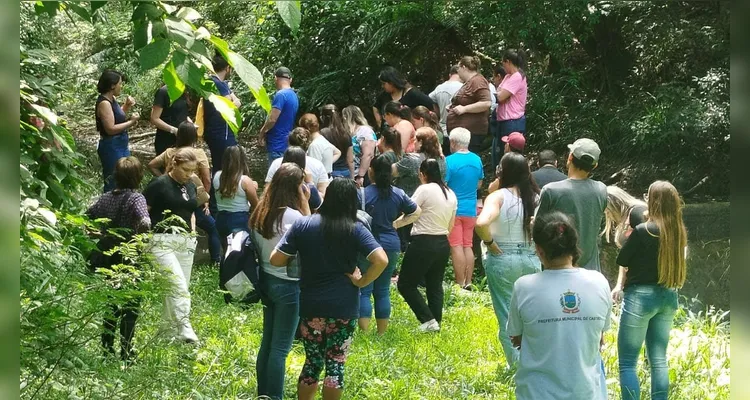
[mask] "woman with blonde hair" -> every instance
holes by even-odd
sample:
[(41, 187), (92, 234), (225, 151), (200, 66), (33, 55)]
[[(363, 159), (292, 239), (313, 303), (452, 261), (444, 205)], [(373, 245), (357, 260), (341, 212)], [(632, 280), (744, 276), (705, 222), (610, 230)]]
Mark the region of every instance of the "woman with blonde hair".
[(373, 129), (368, 124), (361, 110), (357, 106), (351, 105), (346, 107), (342, 111), (342, 115), (343, 123), (352, 138), (353, 151), (354, 155), (354, 171), (355, 175), (353, 178), (359, 187), (367, 186), (369, 180), (367, 176), (371, 161), (374, 159), (377, 137)]
[(636, 226), (646, 221), (646, 216), (648, 208), (645, 202), (634, 197), (614, 184), (607, 187), (607, 205), (605, 211), (605, 227), (601, 234), (605, 237), (609, 244), (614, 237), (616, 247), (621, 248)]
[(649, 215), (647, 222), (638, 225), (624, 245), (617, 258), (620, 271), (617, 284), (612, 293), (613, 301), (624, 300), (618, 335), (618, 346), (621, 394), (624, 400), (640, 399), (640, 385), (636, 371), (638, 359), (645, 339), (651, 373), (651, 400), (667, 399), (669, 390), (669, 374), (666, 355), (671, 327), (678, 307), (678, 289), (684, 284), (686, 277), (686, 256), (687, 234), (682, 218), (683, 203), (675, 187), (668, 181), (656, 181), (650, 185), (647, 196)]

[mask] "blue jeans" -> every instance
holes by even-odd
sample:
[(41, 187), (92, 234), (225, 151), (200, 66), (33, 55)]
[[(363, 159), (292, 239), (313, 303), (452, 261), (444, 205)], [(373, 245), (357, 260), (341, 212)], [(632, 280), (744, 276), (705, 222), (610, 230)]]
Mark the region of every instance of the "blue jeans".
[(114, 189), (116, 185), (113, 176), (116, 164), (120, 158), (130, 156), (130, 152), (128, 146), (129, 141), (127, 133), (113, 136), (100, 137), (97, 151), (102, 165), (102, 177), (104, 181), (103, 192), (105, 193)]
[(235, 135), (230, 129), (226, 128), (226, 131), (212, 132), (205, 132), (204, 139), (209, 148), (212, 162), (212, 179), (213, 177), (213, 173), (222, 169), (222, 163), (223, 155), (227, 147), (238, 145)]
[(502, 157), (504, 144), (501, 140), (502, 136), (507, 136), (513, 132), (518, 132), (526, 134), (526, 120), (525, 116), (520, 117), (520, 118), (513, 120), (498, 121), (496, 133), (493, 137), (492, 144), (492, 150), (491, 154), (493, 169), (494, 170)]
[(518, 362), (519, 351), (513, 347), (510, 337), (506, 332), (509, 313), (510, 302), (514, 284), (516, 280), (523, 276), (541, 271), (541, 264), (535, 252), (534, 247), (523, 244), (497, 242), (503, 253), (498, 256), (488, 252), (483, 261), (494, 310), (499, 324), (499, 340), (503, 349), (507, 364), (511, 366)]
[(208, 244), (211, 261), (217, 263), (221, 261), (222, 257), (222, 249), (218, 231), (217, 229), (216, 222), (211, 215), (206, 215), (201, 206), (194, 212), (196, 220), (196, 225), (207, 234)]
[(300, 291), (298, 281), (286, 280), (272, 276), (262, 271), (260, 283), (261, 289), (268, 298), (264, 303), (263, 314), (263, 330), (261, 343), (256, 362), (256, 369), (258, 384), (258, 396), (264, 395), (276, 399), (283, 399), (285, 372), (285, 365), (288, 354), (291, 348), (299, 321), (299, 297)]
[(224, 239), (230, 234), (244, 230), (249, 232), (248, 221), (249, 223), (249, 212), (237, 212), (219, 211), (216, 217), (216, 225), (219, 235)]
[(283, 157), (284, 153), (284, 151), (272, 151), (268, 150), (268, 164), (269, 168), (271, 164), (276, 158), (280, 158)]
[[(371, 301), (371, 294), (375, 300), (375, 315), (376, 319), (388, 319), (391, 314), (390, 287), (392, 274), (397, 265), (400, 251), (387, 251), (388, 263), (385, 269), (376, 280), (360, 290), (360, 310), (359, 314), (360, 318), (369, 318), (372, 316), (373, 308)], [(366, 272), (370, 265), (369, 261), (362, 257), (358, 265), (362, 274)]]
[(345, 169), (339, 170), (334, 169), (333, 171), (332, 169), (331, 176), (334, 177), (340, 177), (347, 178), (351, 179), (352, 177), (350, 172), (349, 169)]
[(641, 349), (645, 340), (651, 373), (651, 400), (667, 399), (669, 388), (669, 377), (666, 356), (666, 352), (673, 320), (678, 307), (678, 295), (676, 290), (667, 288), (657, 285), (633, 285), (625, 288), (623, 306), (618, 335), (618, 348), (621, 392), (623, 400), (640, 399), (640, 388), (636, 369)]

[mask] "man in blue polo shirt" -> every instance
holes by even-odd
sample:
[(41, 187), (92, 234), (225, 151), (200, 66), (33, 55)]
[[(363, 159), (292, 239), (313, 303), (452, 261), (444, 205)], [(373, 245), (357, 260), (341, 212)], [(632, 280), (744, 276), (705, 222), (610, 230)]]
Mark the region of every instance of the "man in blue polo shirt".
[(267, 148), (269, 165), (275, 159), (281, 157), (288, 146), (287, 138), (294, 126), (296, 116), (298, 111), (299, 103), (297, 95), (291, 87), (292, 77), (290, 70), (285, 67), (279, 67), (275, 72), (275, 83), (277, 91), (272, 102), (272, 110), (267, 120), (259, 132), (259, 144)]

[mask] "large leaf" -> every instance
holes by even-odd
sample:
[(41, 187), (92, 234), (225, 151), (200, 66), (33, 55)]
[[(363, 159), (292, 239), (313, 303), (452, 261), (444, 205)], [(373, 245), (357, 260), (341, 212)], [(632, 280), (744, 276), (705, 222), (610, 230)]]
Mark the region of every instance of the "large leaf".
[(279, 0), (275, 1), (277, 9), (282, 19), (285, 23), (292, 31), (295, 35), (299, 28), (301, 20), (301, 4), (299, 0), (295, 1)]
[[(179, 98), (183, 93), (185, 89), (185, 85), (179, 76), (176, 70), (174, 63), (174, 57), (165, 67), (162, 72), (162, 77), (167, 87), (168, 93), (170, 100), (170, 104)], [(183, 54), (181, 53), (175, 53), (178, 54)]]
[(189, 21), (193, 21), (201, 18), (201, 16), (195, 9), (188, 7), (184, 7), (179, 10), (175, 16), (179, 18), (184, 19)]
[(240, 55), (228, 49), (227, 54), (227, 62), (231, 65), (242, 80), (249, 88), (260, 105), (268, 112), (270, 112), (271, 105), (267, 94), (263, 88), (263, 79), (261, 73), (255, 66)]
[(156, 67), (162, 64), (166, 60), (169, 55), (170, 49), (170, 41), (163, 39), (158, 39), (149, 44), (141, 49), (139, 60), (141, 69), (145, 71)]
[(232, 101), (225, 97), (215, 94), (211, 94), (208, 99), (220, 113), (227, 123), (230, 128), (236, 135), (242, 123), (242, 118), (239, 110)]
[(39, 113), (39, 115), (43, 118), (49, 123), (53, 125), (57, 125), (58, 117), (53, 111), (46, 107), (35, 104), (30, 104), (32, 108)]
[(92, 14), (98, 9), (106, 5), (107, 3), (107, 1), (92, 1), (90, 2), (91, 14)]
[(181, 51), (175, 51), (172, 57), (172, 61), (171, 61), (175, 68), (177, 75), (182, 82), (189, 85), (189, 66), (192, 61), (187, 58), (186, 54)]
[(164, 21), (159, 20), (157, 21), (151, 21), (151, 38), (162, 38), (167, 39), (168, 35), (167, 29)]
[(88, 10), (85, 8), (73, 2), (66, 2), (65, 4), (67, 8), (68, 8), (78, 15), (83, 19), (90, 22), (91, 20), (91, 16)]
[(152, 20), (156, 20), (161, 19), (165, 11), (154, 4), (150, 2), (140, 2), (138, 4), (133, 12), (132, 19), (133, 21), (145, 19)]
[(142, 20), (138, 20), (134, 22), (134, 26), (133, 41), (134, 50), (139, 50), (148, 44), (150, 40), (148, 33), (149, 27), (150, 22)]
[(35, 6), (35, 10), (38, 15), (44, 12), (48, 13), (51, 16), (55, 16), (59, 8), (59, 1), (36, 1)]
[(228, 59), (229, 47), (228, 43), (219, 37), (214, 35), (211, 35), (209, 39), (210, 42), (215, 46), (216, 50), (220, 52), (226, 59)]

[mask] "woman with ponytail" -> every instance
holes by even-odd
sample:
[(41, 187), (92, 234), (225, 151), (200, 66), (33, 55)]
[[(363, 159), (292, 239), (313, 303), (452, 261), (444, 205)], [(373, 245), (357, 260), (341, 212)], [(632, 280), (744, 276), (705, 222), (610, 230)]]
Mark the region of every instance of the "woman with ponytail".
[[(450, 247), (448, 241), (448, 233), (452, 230), (457, 210), (457, 197), (443, 182), (438, 161), (434, 159), (426, 159), (421, 163), (419, 175), (422, 185), (418, 187), (411, 199), (421, 208), (421, 216), (414, 222), (411, 234), (411, 241), (403, 259), (398, 284), (399, 291), (421, 324), (418, 329), (422, 332), (432, 332), (440, 330), (440, 323), (442, 319), (443, 293), (443, 280), (448, 259), (450, 255)], [(425, 283), (427, 303), (416, 287), (423, 279)], [(411, 222), (402, 217), (393, 222), (394, 228), (398, 228)]]
[[(391, 311), (390, 294), (390, 282), (392, 274), (397, 265), (401, 249), (401, 243), (394, 222), (402, 216), (400, 224), (410, 224), (419, 217), (421, 210), (411, 198), (402, 190), (392, 185), (391, 166), (392, 162), (382, 154), (373, 163), (369, 171), (369, 178), (374, 183), (364, 188), (364, 196), (365, 210), (372, 218), (372, 234), (385, 251), (388, 258), (388, 265), (381, 275), (372, 283), (361, 289), (360, 302), (359, 326), (361, 330), (366, 331), (369, 325), (373, 309), (370, 297), (373, 296), (375, 300), (375, 313), (378, 335), (386, 332)], [(370, 266), (366, 259), (361, 258), (359, 264), (360, 269), (364, 274)]]
[(538, 204), (539, 190), (531, 175), (527, 160), (520, 153), (510, 152), (502, 157), (500, 173), (498, 177), (501, 184), (501, 189), (493, 192), (487, 197), (476, 224), (476, 233), (484, 242), (488, 250), (483, 262), (494, 309), (500, 328), (499, 338), (509, 367), (518, 361), (518, 352), (512, 345), (509, 336), (505, 334), (504, 327), (507, 323), (509, 306), (514, 283), (520, 277), (540, 271), (541, 265), (531, 241), (531, 219)]
[(527, 82), (525, 70), (526, 66), (526, 58), (525, 53), (521, 50), (508, 50), (504, 53), (501, 64), (506, 73), (499, 86), (496, 98), (498, 103), (496, 118), (499, 126), (498, 132), (498, 136), (493, 138), (493, 148), (492, 148), (494, 160), (500, 159), (497, 153), (502, 145), (500, 143), (501, 138), (508, 135), (513, 132), (520, 132), (525, 135), (526, 133), (526, 124), (525, 111), (527, 96)]
[(433, 111), (423, 106), (419, 106), (411, 110), (411, 122), (415, 129), (426, 127), (433, 129), (437, 135), (438, 143), (442, 145), (444, 136), (444, 133), (440, 125), (438, 115)]
[(377, 148), (380, 156), (385, 158), (392, 164), (398, 162), (404, 154), (402, 149), (401, 135), (395, 128), (389, 128), (384, 130), (377, 142)]
[(396, 130), (400, 134), (401, 140), (401, 147), (405, 152), (409, 153), (414, 151), (416, 137), (415, 136), (415, 129), (411, 122), (411, 111), (409, 107), (398, 102), (393, 101), (386, 104), (384, 111), (384, 117), (389, 126)]
[(510, 337), (513, 346), (520, 349), (515, 379), (516, 383), (516, 398), (520, 400), (543, 399), (586, 399), (607, 400), (606, 389), (600, 352), (604, 332), (609, 329), (612, 303), (609, 294), (609, 285), (605, 277), (599, 272), (576, 267), (580, 253), (578, 246), (578, 234), (570, 217), (560, 212), (556, 211), (536, 216), (532, 232), (536, 252), (544, 267), (543, 271), (520, 277), (515, 282), (509, 308), (507, 328), (503, 334)]
[(675, 187), (667, 181), (656, 181), (650, 185), (647, 196), (649, 219), (636, 227), (625, 243), (617, 258), (620, 271), (617, 284), (612, 292), (613, 300), (618, 301), (624, 299), (618, 337), (618, 348), (621, 392), (623, 400), (640, 399), (640, 385), (636, 370), (639, 356), (645, 339), (651, 373), (651, 399), (667, 399), (669, 391), (669, 374), (666, 355), (671, 327), (678, 307), (678, 289), (684, 284), (686, 277), (686, 257), (687, 235), (682, 218), (682, 201)]

